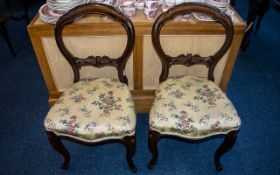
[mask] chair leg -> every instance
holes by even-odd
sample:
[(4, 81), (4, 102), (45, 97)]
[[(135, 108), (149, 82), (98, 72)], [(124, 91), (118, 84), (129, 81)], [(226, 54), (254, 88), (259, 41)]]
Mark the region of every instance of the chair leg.
[(30, 21), (29, 20), (29, 16), (28, 5), (26, 1), (27, 0), (23, 0), (24, 14), (25, 19), (27, 24), (28, 25)]
[(70, 160), (70, 155), (68, 151), (64, 146), (59, 138), (55, 133), (51, 132), (46, 131), (48, 132), (47, 133), (48, 139), (53, 148), (62, 155), (63, 155), (64, 159), (64, 162), (61, 167), (63, 169), (68, 169), (69, 164)]
[(250, 44), (251, 39), (250, 41), (250, 35), (251, 31), (249, 31), (249, 30), (253, 30), (253, 24), (254, 26), (253, 22), (251, 27), (244, 35), (241, 45), (241, 51), (244, 52), (246, 51)]
[(132, 159), (136, 152), (136, 140), (135, 136), (128, 136), (123, 138), (123, 143), (125, 146), (127, 151), (126, 158), (128, 165), (132, 172), (136, 172), (137, 170), (137, 168)]
[(236, 0), (231, 0), (230, 4), (231, 4), (232, 7), (235, 7), (236, 3)]
[(9, 0), (5, 0), (6, 5), (10, 8), (11, 6), (11, 4)]
[(215, 166), (217, 171), (221, 171), (223, 168), (223, 167), (220, 162), (220, 160), (221, 156), (227, 152), (232, 148), (236, 141), (237, 137), (237, 131), (234, 131), (230, 132), (226, 135), (224, 140), (222, 144), (219, 146), (215, 153)]
[(263, 13), (259, 15), (256, 25), (256, 29), (255, 30), (254, 35), (257, 35), (258, 32), (263, 18), (264, 14), (265, 13)]
[(153, 157), (152, 158), (148, 164), (148, 168), (151, 169), (153, 169), (155, 167), (158, 157), (158, 153), (157, 144), (160, 138), (160, 133), (159, 133), (155, 131), (151, 131), (150, 129), (149, 134), (148, 142), (150, 151), (151, 152)]
[(9, 48), (13, 55), (14, 56), (16, 56), (15, 52), (13, 48), (10, 40), (9, 37), (7, 30), (5, 26), (5, 24), (6, 23), (2, 22), (0, 24), (0, 32), (2, 35), (4, 39), (7, 43)]

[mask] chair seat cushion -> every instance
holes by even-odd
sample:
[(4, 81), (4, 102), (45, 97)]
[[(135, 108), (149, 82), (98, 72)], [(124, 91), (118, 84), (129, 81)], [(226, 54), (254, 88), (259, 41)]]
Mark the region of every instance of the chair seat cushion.
[(160, 84), (159, 88), (156, 92), (156, 95), (150, 113), (149, 122), (151, 130), (154, 130), (167, 135), (173, 135), (190, 139), (199, 139), (214, 135), (222, 134), (226, 134), (231, 131), (239, 130), (241, 122), (239, 117), (234, 107), (228, 98), (216, 84), (208, 79), (189, 76), (183, 76), (179, 77), (172, 77)]
[(48, 113), (44, 123), (46, 130), (54, 132), (58, 135), (72, 137), (83, 141), (94, 142), (110, 139), (120, 139), (126, 136), (134, 135), (135, 133), (136, 119), (135, 108), (130, 91), (127, 85), (120, 82), (118, 80), (102, 78), (82, 80), (72, 85), (69, 89), (65, 91)]

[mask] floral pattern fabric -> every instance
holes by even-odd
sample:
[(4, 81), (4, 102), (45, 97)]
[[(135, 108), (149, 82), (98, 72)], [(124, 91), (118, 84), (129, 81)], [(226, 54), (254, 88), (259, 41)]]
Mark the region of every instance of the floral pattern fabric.
[(164, 82), (160, 84), (155, 96), (149, 119), (150, 129), (157, 131), (163, 134), (179, 136), (190, 139), (198, 139), (219, 134), (225, 134), (231, 131), (239, 129), (241, 122), (239, 117), (234, 107), (231, 102), (218, 86), (213, 82), (203, 78), (188, 76), (182, 76), (178, 77), (171, 77)]
[(55, 132), (58, 135), (68, 136), (90, 142), (94, 142), (114, 138), (123, 138), (123, 137), (135, 134), (136, 119), (135, 108), (131, 94), (126, 84), (124, 84), (114, 79), (99, 78), (97, 79), (92, 79), (82, 80), (72, 85), (69, 89), (65, 91), (48, 113), (44, 123), (46, 130)]

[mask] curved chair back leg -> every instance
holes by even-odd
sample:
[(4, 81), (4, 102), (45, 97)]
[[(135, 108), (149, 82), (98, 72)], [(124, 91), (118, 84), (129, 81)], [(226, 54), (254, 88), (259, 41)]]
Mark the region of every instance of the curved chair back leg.
[(48, 132), (47, 133), (48, 139), (53, 148), (64, 157), (64, 162), (61, 167), (63, 169), (68, 169), (69, 164), (70, 160), (70, 154), (63, 144), (62, 143), (60, 139), (55, 133), (51, 132), (46, 131)]
[(233, 131), (231, 132), (230, 132), (226, 135), (224, 140), (223, 142), (218, 148), (215, 153), (215, 162), (216, 170), (219, 171), (223, 170), (223, 167), (221, 163), (220, 164), (220, 159), (222, 155), (229, 151), (234, 145), (236, 141), (237, 137), (237, 131)]

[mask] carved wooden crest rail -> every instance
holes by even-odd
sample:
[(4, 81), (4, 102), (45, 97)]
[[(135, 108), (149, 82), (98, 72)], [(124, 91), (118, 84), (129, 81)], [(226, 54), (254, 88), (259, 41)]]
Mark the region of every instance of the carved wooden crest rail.
[[(134, 48), (135, 38), (135, 30), (132, 23), (130, 19), (126, 17), (118, 10), (107, 5), (101, 5), (97, 3), (90, 4), (86, 4), (75, 8), (71, 10), (65, 15), (60, 18), (56, 24), (55, 31), (55, 38), (59, 49), (63, 55), (67, 60), (71, 66), (73, 70), (74, 74), (74, 82), (80, 81), (80, 74), (79, 70), (80, 70), (82, 66), (92, 66), (100, 68), (106, 66), (111, 66), (116, 67), (118, 72), (118, 76), (121, 82), (128, 84), (127, 77), (124, 70), (126, 63), (132, 52)], [(108, 16), (115, 21), (121, 24), (125, 29), (127, 33), (127, 44), (125, 49), (121, 56), (117, 58), (111, 58), (107, 56), (90, 56), (86, 58), (80, 58), (73, 56), (71, 52), (67, 49), (63, 40), (63, 35), (62, 37), (63, 30), (65, 26), (71, 24), (76, 20), (80, 18), (90, 14), (103, 15)]]
[[(159, 81), (161, 82), (165, 81), (168, 77), (169, 72), (169, 68), (173, 65), (182, 64), (180, 65), (190, 66), (200, 64), (205, 65), (209, 68), (208, 71), (208, 79), (214, 81), (214, 77), (213, 73), (216, 66), (219, 61), (225, 54), (228, 50), (231, 45), (233, 38), (234, 31), (232, 22), (230, 18), (226, 14), (222, 12), (218, 9), (214, 7), (211, 7), (203, 3), (188, 3), (188, 7), (184, 4), (179, 5), (171, 9), (165, 13), (163, 13), (158, 17), (153, 26), (152, 33), (152, 42), (155, 49), (161, 61), (162, 65), (162, 70)], [(202, 13), (209, 15), (224, 27), (225, 31), (225, 40), (222, 46), (215, 54), (208, 57), (203, 57), (197, 54), (193, 55), (189, 53), (185, 55), (183, 54), (176, 57), (172, 57), (166, 54), (162, 48), (160, 41), (160, 32), (163, 26), (169, 21), (175, 18), (176, 16), (193, 12), (197, 12)]]

